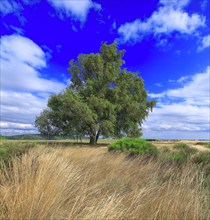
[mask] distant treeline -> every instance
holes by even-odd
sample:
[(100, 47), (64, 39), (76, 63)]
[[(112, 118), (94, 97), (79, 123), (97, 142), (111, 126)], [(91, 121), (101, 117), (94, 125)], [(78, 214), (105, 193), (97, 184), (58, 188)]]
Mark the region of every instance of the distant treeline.
[[(48, 140), (48, 138), (49, 137), (38, 134), (24, 134), (22, 135), (5, 136), (0, 136), (0, 140), (8, 139), (9, 140)], [(52, 136), (51, 135), (50, 140), (68, 140), (66, 139), (76, 140), (81, 139), (80, 137), (72, 136)]]

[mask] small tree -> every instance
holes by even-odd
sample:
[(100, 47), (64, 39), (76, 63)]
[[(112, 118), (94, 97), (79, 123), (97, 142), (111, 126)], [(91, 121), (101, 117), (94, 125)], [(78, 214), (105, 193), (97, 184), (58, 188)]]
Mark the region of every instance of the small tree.
[[(71, 60), (70, 63), (69, 71), (71, 75), (71, 84), (67, 89), (59, 94), (51, 96), (48, 102), (48, 107), (52, 113), (51, 116), (53, 116), (51, 121), (52, 125), (65, 134), (79, 133), (90, 137), (90, 144), (96, 144), (100, 135), (106, 136), (123, 137), (121, 136), (134, 137), (139, 137), (141, 134), (141, 125), (148, 115), (156, 103), (156, 101), (147, 99), (147, 91), (145, 90), (142, 78), (138, 76), (138, 74), (127, 71), (127, 69), (121, 69), (124, 62), (122, 59), (125, 51), (117, 49), (116, 42), (108, 46), (105, 42), (100, 49), (100, 53), (83, 54), (79, 55), (77, 60)], [(42, 133), (41, 127), (38, 127), (39, 131)]]

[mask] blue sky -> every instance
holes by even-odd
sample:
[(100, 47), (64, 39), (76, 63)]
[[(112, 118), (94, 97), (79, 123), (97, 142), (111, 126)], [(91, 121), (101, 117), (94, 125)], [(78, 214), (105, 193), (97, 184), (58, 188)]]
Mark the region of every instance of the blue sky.
[(143, 78), (150, 98), (157, 98), (158, 104), (143, 125), (144, 138), (204, 139), (210, 139), (210, 25), (210, 1), (206, 0), (106, 0), (22, 0), (16, 1), (0, 0), (1, 26), (1, 39), (0, 43), (1, 61), (1, 134), (6, 135), (29, 133), (37, 133), (34, 123), (35, 116), (39, 114), (46, 106), (49, 95), (63, 90), (69, 83), (68, 63), (71, 59), (75, 59), (81, 53), (98, 52), (102, 42), (111, 43), (115, 40), (118, 44), (118, 48), (127, 50), (124, 58), (126, 62), (125, 67), (131, 71), (138, 72)]

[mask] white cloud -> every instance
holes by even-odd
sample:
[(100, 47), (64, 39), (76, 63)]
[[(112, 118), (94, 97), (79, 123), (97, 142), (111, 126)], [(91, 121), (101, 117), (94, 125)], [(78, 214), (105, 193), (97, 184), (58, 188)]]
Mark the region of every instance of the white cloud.
[(58, 11), (61, 18), (62, 18), (64, 14), (65, 16), (69, 17), (72, 17), (76, 19), (76, 20), (80, 20), (83, 24), (85, 22), (90, 9), (101, 10), (101, 5), (93, 2), (90, 0), (82, 0), (78, 1), (64, 0), (60, 1), (56, 0), (48, 0), (51, 5)]
[(189, 76), (183, 76), (176, 81), (179, 83), (185, 83), (190, 80), (191, 77)]
[[(34, 123), (35, 116), (39, 114), (42, 109), (46, 107), (48, 97), (52, 93), (58, 93), (66, 87), (66, 84), (57, 81), (53, 79), (46, 79), (42, 77), (43, 73), (43, 69), (47, 67), (46, 58), (46, 53), (36, 44), (28, 38), (17, 35), (2, 36), (0, 42), (1, 56), (0, 60), (1, 64), (1, 100), (1, 120), (9, 126), (9, 123), (30, 124)], [(4, 128), (1, 132), (7, 133), (8, 129)], [(25, 129), (30, 128), (26, 126)], [(17, 132), (18, 127), (16, 129)]]
[(22, 0), (23, 3), (27, 5), (33, 5), (38, 3), (42, 0)]
[(182, 8), (188, 5), (190, 1), (191, 0), (160, 0), (159, 4), (161, 4), (165, 6), (165, 7), (172, 8), (170, 7), (177, 8)]
[(9, 36), (5, 36), (1, 37), (1, 57), (6, 60), (12, 62), (12, 59), (14, 59), (21, 62), (25, 62), (30, 64), (31, 66), (36, 67), (45, 67), (46, 65), (45, 59), (45, 55), (41, 48), (28, 38), (17, 35), (11, 35)]
[(160, 87), (164, 86), (160, 83), (155, 83), (155, 86)]
[(208, 35), (203, 37), (202, 42), (201, 40), (201, 44), (198, 48), (198, 52), (199, 52), (206, 48), (210, 47), (210, 34)]
[(9, 25), (9, 28), (16, 32), (17, 34), (22, 35), (24, 34), (24, 30), (20, 28), (16, 27), (12, 25)]
[[(182, 84), (182, 87), (180, 87), (176, 89), (172, 89), (164, 91), (161, 93), (157, 94), (151, 93), (150, 96), (152, 98), (166, 98), (181, 99), (184, 103), (189, 104), (205, 105), (209, 105), (210, 93), (210, 82), (209, 84), (210, 78), (210, 66), (208, 66), (204, 72), (195, 74), (192, 76), (184, 76), (177, 80), (177, 82)], [(183, 86), (183, 81), (185, 81), (185, 83)]]
[(195, 33), (198, 28), (204, 26), (205, 22), (205, 18), (195, 13), (190, 15), (182, 9), (187, 5), (189, 1), (185, 0), (161, 0), (159, 8), (153, 13), (150, 17), (143, 21), (137, 18), (135, 21), (121, 25), (118, 31), (120, 38), (121, 42), (125, 43), (126, 42), (133, 42), (135, 43), (139, 41), (143, 38), (148, 35), (152, 35), (156, 36), (161, 35), (168, 35), (175, 32), (182, 34), (190, 34)]
[(3, 91), (1, 93), (1, 120), (5, 122), (19, 123), (26, 124), (33, 124), (35, 116), (39, 114), (47, 105), (47, 99), (49, 95), (49, 93), (47, 97), (38, 97), (30, 93), (23, 92)]
[(3, 16), (5, 16), (9, 14), (13, 14), (17, 17), (18, 17), (19, 20), (21, 24), (23, 24), (27, 21), (26, 20), (21, 14), (21, 13), (23, 9), (22, 5), (16, 1), (12, 0), (8, 1), (10, 0), (4, 0), (0, 1), (0, 14)]
[(12, 1), (5, 0), (1, 1), (0, 2), (0, 11), (3, 16), (5, 16), (11, 13), (18, 12), (16, 11), (22, 10), (22, 8), (20, 4), (19, 5), (16, 1)]
[(117, 27), (116, 21), (114, 21), (112, 25), (112, 29), (114, 29), (114, 31)]
[(0, 122), (1, 128), (4, 129), (19, 129), (23, 130), (21, 129), (25, 130), (26, 128), (26, 130), (30, 129), (34, 130), (34, 125), (32, 124), (23, 124), (19, 123), (5, 122)]
[(18, 129), (12, 128), (2, 128), (1, 131), (1, 135), (8, 136), (14, 135), (18, 135), (27, 134), (25, 133), (30, 134), (38, 134), (38, 131), (34, 129), (29, 129), (25, 130), (27, 129), (23, 129), (17, 128)]
[(65, 87), (64, 83), (57, 82), (54, 80), (50, 80), (42, 78), (41, 75), (42, 75), (38, 70), (47, 66), (46, 61), (46, 56), (43, 50), (36, 44), (31, 40), (25, 37), (17, 35), (12, 35), (8, 36), (2, 36), (0, 42), (1, 48), (1, 60), (0, 58), (1, 66), (1, 88), (4, 89), (16, 90), (25, 91), (42, 91), (55, 92), (59, 91)]
[[(150, 94), (150, 98), (158, 98), (159, 100), (157, 105), (143, 126), (143, 130), (146, 136), (151, 137), (148, 133), (155, 135), (160, 138), (167, 138), (167, 134), (169, 134), (169, 138), (173, 136), (173, 131), (177, 134), (173, 137), (190, 138), (200, 139), (203, 138), (208, 139), (210, 130), (210, 67), (207, 67), (206, 71), (202, 73), (198, 73), (188, 77), (182, 77), (176, 81), (181, 83), (179, 88), (175, 89), (166, 90), (159, 94)], [(183, 86), (182, 81), (185, 80), (188, 79)], [(190, 131), (192, 133), (190, 136)]]

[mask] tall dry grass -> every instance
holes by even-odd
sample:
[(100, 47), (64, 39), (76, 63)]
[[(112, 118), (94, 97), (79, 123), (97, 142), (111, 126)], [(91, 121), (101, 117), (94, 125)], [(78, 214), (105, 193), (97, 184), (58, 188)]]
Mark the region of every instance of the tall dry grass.
[(188, 164), (183, 168), (179, 168), (173, 165), (162, 166), (160, 162), (153, 160), (147, 160), (138, 158), (134, 159), (126, 158), (124, 154), (109, 154), (105, 148), (96, 148), (48, 149), (41, 148), (37, 149), (33, 149), (27, 154), (19, 158), (12, 159), (11, 163), (0, 172), (0, 219), (107, 219), (210, 219), (209, 211), (208, 195), (203, 186), (204, 177), (192, 164)]

